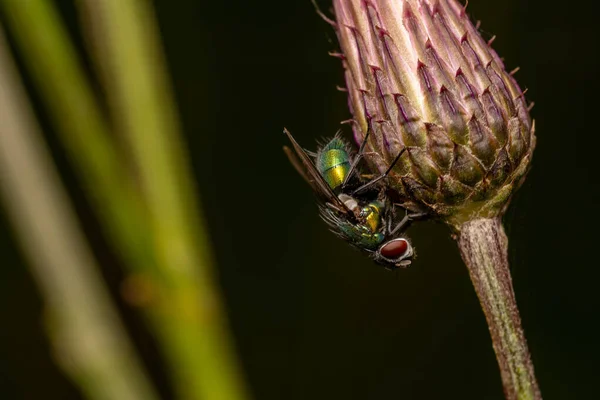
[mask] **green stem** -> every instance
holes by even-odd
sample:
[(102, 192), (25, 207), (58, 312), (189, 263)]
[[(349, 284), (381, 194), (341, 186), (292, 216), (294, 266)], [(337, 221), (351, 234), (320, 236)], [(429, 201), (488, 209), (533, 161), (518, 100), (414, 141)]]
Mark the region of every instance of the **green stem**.
[(460, 228), (458, 243), (463, 259), (467, 266), (486, 318), (500, 369), (505, 393), (507, 400), (542, 400), (541, 394), (534, 373), (533, 366), (523, 331), (512, 285), (508, 259), (508, 242), (500, 219), (478, 219), (463, 224)]
[(199, 204), (182, 137), (167, 75), (153, 9), (148, 1), (98, 0), (80, 0), (86, 16), (95, 18), (92, 42), (100, 53), (96, 60), (103, 74), (107, 93), (118, 132), (122, 134), (131, 152), (131, 159), (138, 173), (140, 186), (148, 206), (158, 265), (162, 279), (157, 283), (163, 298), (154, 305), (154, 322), (169, 361), (178, 393), (182, 399), (244, 399), (248, 397), (233, 347), (214, 271), (213, 262), (204, 222), (199, 212)]
[(45, 0), (0, 0), (0, 4), (5, 14), (7, 23), (36, 85), (48, 109), (57, 133), (96, 210), (109, 238), (130, 267), (144, 271), (151, 269), (154, 264), (152, 246), (143, 201), (127, 168), (124, 158), (112, 139), (110, 128), (87, 79), (75, 50), (52, 2)]
[(113, 305), (109, 294), (104, 287), (94, 259), (69, 205), (69, 200), (43, 142), (14, 65), (11, 60), (7, 45), (0, 28), (0, 131), (0, 194), (24, 252), (29, 260), (33, 275), (43, 296), (49, 331), (57, 359), (90, 400), (152, 400), (157, 398)]

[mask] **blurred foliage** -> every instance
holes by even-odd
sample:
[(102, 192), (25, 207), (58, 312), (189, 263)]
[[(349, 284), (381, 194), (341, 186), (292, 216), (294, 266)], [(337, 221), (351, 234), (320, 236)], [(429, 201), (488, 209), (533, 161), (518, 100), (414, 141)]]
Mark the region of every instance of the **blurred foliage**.
[[(75, 171), (79, 174), (103, 231), (123, 260), (129, 275), (123, 283), (124, 297), (144, 312), (165, 356), (176, 392), (181, 399), (211, 398), (228, 400), (247, 398), (231, 347), (226, 321), (211, 269), (212, 263), (185, 152), (181, 147), (179, 130), (168, 81), (165, 75), (160, 42), (151, 4), (141, 1), (79, 2), (79, 10), (84, 17), (82, 27), (94, 48), (98, 69), (104, 74), (103, 81), (111, 115), (105, 116), (81, 67), (81, 63), (52, 3), (41, 0), (25, 2), (6, 0), (1, 3), (7, 23), (28, 71), (40, 89), (40, 95)], [(3, 190), (7, 193), (20, 192), (23, 200), (45, 198), (49, 205), (45, 213), (32, 218), (41, 209), (35, 202), (6, 198), (25, 252), (29, 254), (41, 287), (46, 289), (47, 314), (73, 316), (52, 319), (52, 330), (66, 331), (53, 341), (57, 358), (90, 399), (153, 399), (153, 395), (137, 377), (139, 367), (133, 362), (119, 334), (118, 323), (109, 320), (109, 313), (98, 311), (113, 308), (101, 295), (95, 296), (91, 285), (83, 285), (86, 260), (78, 232), (69, 226), (68, 213), (61, 210), (60, 186), (41, 172), (49, 167), (34, 164), (43, 157), (34, 151), (23, 152), (24, 160), (15, 159), (15, 150), (6, 149), (7, 178)], [(33, 133), (24, 111), (16, 108), (6, 113), (4, 138)], [(130, 153), (124, 158), (115, 144), (121, 137)], [(18, 140), (6, 140), (6, 146), (19, 147)], [(21, 182), (14, 177), (19, 169), (23, 172)], [(76, 268), (66, 277), (68, 268)], [(2, 102), (10, 107), (10, 99)]]
[[(155, 7), (193, 173), (199, 189), (218, 268), (217, 280), (224, 292), (227, 312), (251, 392), (256, 399), (369, 399), (392, 398), (421, 399), (503, 399), (502, 390), (485, 322), (464, 267), (444, 226), (418, 223), (410, 232), (419, 254), (410, 270), (392, 273), (380, 269), (329, 233), (317, 217), (312, 194), (283, 157), (281, 127), (288, 126), (308, 148), (316, 139), (331, 136), (348, 115), (345, 95), (334, 88), (344, 83), (340, 64), (326, 52), (337, 49), (334, 33), (315, 14), (309, 1), (217, 2), (155, 0)], [(472, 0), (468, 10), (489, 37), (497, 35), (494, 47), (504, 56), (508, 68), (519, 66), (518, 78), (536, 105), (533, 111), (539, 140), (530, 176), (514, 200), (507, 217), (515, 290), (544, 399), (587, 399), (595, 395), (596, 360), (600, 355), (593, 318), (600, 303), (594, 291), (599, 275), (595, 253), (600, 195), (595, 155), (600, 139), (589, 128), (596, 108), (599, 77), (594, 72), (596, 31), (592, 13), (571, 13), (541, 0), (494, 2)], [(6, 223), (0, 232), (0, 317), (0, 399), (78, 399), (82, 396), (52, 360), (42, 321), (42, 302)], [(163, 398), (176, 398), (170, 370), (155, 330), (120, 295), (128, 266), (99, 221), (97, 208), (85, 194), (85, 184), (73, 168), (41, 94), (19, 51), (15, 52), (46, 139), (102, 271), (137, 348)], [(95, 66), (73, 1), (55, 0), (83, 62), (85, 76), (95, 76)], [(108, 101), (99, 80), (91, 84), (106, 110)], [(0, 24), (5, 25), (7, 16), (0, 14)]]

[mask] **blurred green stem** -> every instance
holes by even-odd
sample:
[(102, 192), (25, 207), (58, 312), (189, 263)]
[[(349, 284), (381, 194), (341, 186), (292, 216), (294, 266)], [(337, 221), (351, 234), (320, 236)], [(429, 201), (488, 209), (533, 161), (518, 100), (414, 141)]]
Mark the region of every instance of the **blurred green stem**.
[(80, 0), (86, 20), (93, 19), (93, 42), (101, 54), (95, 57), (103, 74), (109, 100), (117, 128), (125, 137), (140, 179), (141, 188), (148, 205), (158, 263), (161, 273), (160, 289), (164, 297), (155, 307), (154, 322), (171, 365), (179, 395), (184, 399), (217, 399), (230, 400), (247, 398), (246, 389), (235, 356), (213, 268), (213, 262), (203, 220), (199, 214), (199, 203), (182, 138), (167, 74), (154, 14), (150, 2), (138, 0), (107, 0), (100, 2), (93, 0)]
[(0, 28), (0, 163), (0, 193), (24, 251), (30, 262), (34, 276), (43, 295), (48, 321), (48, 326), (58, 360), (80, 386), (87, 398), (97, 400), (152, 400), (157, 398), (147, 378), (107, 293), (102, 284), (103, 280), (74, 215), (69, 206), (69, 201), (45, 147), (24, 93)]
[(500, 219), (477, 219), (461, 225), (458, 241), (461, 254), (467, 266), (486, 318), (500, 369), (505, 393), (507, 400), (541, 400), (541, 394), (536, 380), (530, 355), (524, 335), (512, 285), (508, 259), (508, 242)]
[(62, 142), (81, 180), (107, 234), (128, 265), (139, 270), (150, 270), (154, 264), (152, 244), (147, 223), (146, 211), (141, 197), (138, 193), (117, 146), (113, 143), (109, 126), (82, 68), (76, 53), (51, 1), (43, 0), (0, 0), (9, 27), (26, 64), (43, 99)]
[[(108, 124), (81, 66), (80, 61), (51, 2), (44, 0), (0, 0), (17, 45), (39, 89), (63, 143), (86, 189), (107, 234), (130, 268), (150, 284), (153, 295), (145, 305), (169, 363), (180, 399), (245, 399), (247, 395), (235, 356), (212, 266), (212, 260), (186, 155), (182, 145), (174, 105), (165, 73), (158, 35), (149, 2), (140, 0), (79, 1), (93, 12), (88, 14), (96, 34), (94, 42), (101, 44), (99, 61), (117, 130), (124, 135), (131, 157), (125, 157), (124, 150), (115, 145)], [(132, 164), (135, 169), (133, 174), (128, 167)]]

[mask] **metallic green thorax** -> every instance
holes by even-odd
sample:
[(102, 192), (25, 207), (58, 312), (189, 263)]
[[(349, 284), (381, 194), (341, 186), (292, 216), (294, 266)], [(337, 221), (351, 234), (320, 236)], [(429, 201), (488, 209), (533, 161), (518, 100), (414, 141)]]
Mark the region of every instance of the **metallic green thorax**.
[(365, 225), (374, 233), (379, 231), (381, 229), (382, 213), (383, 208), (385, 207), (383, 203), (379, 201), (372, 201), (362, 208), (360, 215), (361, 219), (365, 220)]
[(350, 171), (351, 163), (351, 158), (346, 148), (346, 144), (340, 139), (336, 137), (333, 139), (319, 151), (316, 161), (316, 167), (326, 182), (337, 195), (342, 184)]
[(362, 224), (357, 224), (343, 223), (339, 225), (340, 232), (347, 237), (350, 242), (361, 248), (365, 248), (371, 250), (376, 250), (385, 238), (381, 231), (382, 212), (384, 205), (381, 201), (373, 201), (363, 206), (358, 217), (365, 222)]
[(379, 232), (374, 234), (366, 225), (355, 225), (345, 222), (338, 225), (339, 233), (352, 244), (362, 249), (366, 249), (374, 251), (381, 245), (385, 238), (383, 234)]

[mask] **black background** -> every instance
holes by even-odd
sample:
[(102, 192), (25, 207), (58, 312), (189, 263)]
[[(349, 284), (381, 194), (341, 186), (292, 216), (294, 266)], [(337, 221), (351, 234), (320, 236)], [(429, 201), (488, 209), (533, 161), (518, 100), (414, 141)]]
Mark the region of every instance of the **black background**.
[[(317, 16), (308, 0), (155, 1), (157, 12), (192, 161), (219, 266), (220, 278), (242, 362), (255, 399), (503, 399), (502, 388), (487, 328), (465, 268), (445, 227), (431, 223), (418, 224), (410, 232), (419, 254), (411, 269), (394, 273), (383, 270), (330, 234), (317, 216), (312, 194), (285, 159), (281, 147), (286, 142), (281, 129), (286, 125), (305, 147), (314, 147), (316, 139), (331, 136), (348, 116), (346, 95), (335, 90), (343, 81), (341, 64), (326, 53), (337, 49), (334, 32)], [(599, 281), (598, 243), (599, 161), (597, 24), (591, 1), (554, 4), (543, 0), (489, 2), (472, 0), (468, 8), (472, 18), (481, 20), (484, 37), (499, 36), (494, 45), (509, 69), (521, 66), (516, 78), (536, 105), (532, 112), (537, 124), (538, 145), (530, 175), (513, 202), (506, 218), (515, 291), (544, 399), (590, 399), (597, 391)], [(44, 332), (43, 304), (5, 219), (0, 212), (0, 399), (77, 399), (82, 396), (54, 364)], [(121, 277), (119, 262), (108, 246), (40, 106), (38, 109), (48, 140), (111, 287), (115, 290)], [(173, 397), (153, 340), (135, 313), (120, 304), (128, 326), (165, 398)], [(57, 1), (77, 38), (77, 14), (70, 1)]]

